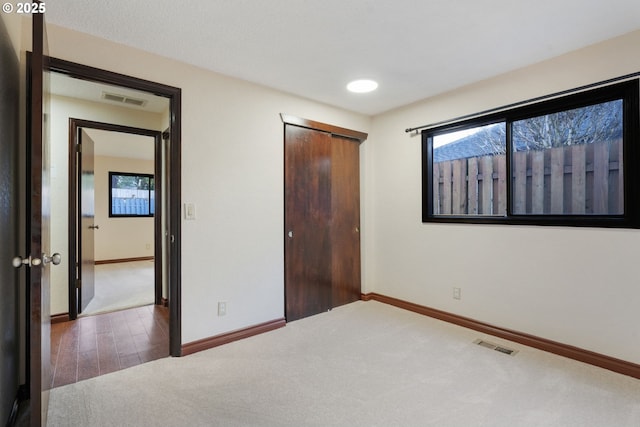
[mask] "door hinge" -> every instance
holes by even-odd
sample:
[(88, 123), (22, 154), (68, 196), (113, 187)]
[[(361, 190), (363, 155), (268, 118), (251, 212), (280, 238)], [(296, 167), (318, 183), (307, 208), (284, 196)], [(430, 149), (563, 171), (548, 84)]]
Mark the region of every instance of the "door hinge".
[(76, 287), (77, 289), (81, 289), (82, 287), (82, 281), (81, 279), (77, 279), (76, 282)]
[(81, 144), (77, 144), (76, 146), (76, 150), (78, 153), (82, 153), (82, 146)]

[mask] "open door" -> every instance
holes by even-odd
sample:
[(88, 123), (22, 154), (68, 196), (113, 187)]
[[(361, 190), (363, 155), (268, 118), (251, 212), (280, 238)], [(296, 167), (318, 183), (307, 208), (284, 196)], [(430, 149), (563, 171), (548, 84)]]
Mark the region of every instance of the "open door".
[(0, 425), (11, 425), (17, 414), (18, 403), (17, 399), (18, 393), (20, 365), (20, 346), (19, 297), (20, 282), (19, 275), (8, 261), (24, 251), (20, 249), (20, 239), (24, 236), (20, 231), (19, 211), (20, 201), (19, 183), (20, 177), (19, 149), (20, 145), (19, 132), (19, 90), (20, 84), (19, 63), (3, 21), (0, 17), (0, 83), (0, 155), (0, 163), (2, 170), (0, 174), (0, 187), (2, 195), (0, 203), (0, 261), (0, 329), (4, 335), (0, 349)]
[(50, 351), (50, 291), (49, 274), (50, 264), (60, 264), (60, 254), (50, 255), (49, 240), (49, 222), (50, 208), (49, 185), (49, 136), (47, 122), (49, 106), (49, 95), (48, 80), (45, 72), (48, 53), (43, 14), (33, 14), (33, 48), (28, 63), (28, 79), (27, 166), (26, 170), (27, 176), (27, 245), (28, 255), (21, 263), (29, 267), (27, 271), (28, 335), (28, 360), (27, 381), (30, 404), (30, 426), (35, 427), (46, 426), (49, 392), (51, 380)]
[(95, 295), (95, 257), (94, 236), (100, 225), (95, 225), (95, 197), (94, 142), (84, 129), (79, 129), (78, 181), (81, 185), (78, 194), (78, 252), (79, 256), (78, 271), (79, 282), (77, 288), (78, 313), (82, 313)]

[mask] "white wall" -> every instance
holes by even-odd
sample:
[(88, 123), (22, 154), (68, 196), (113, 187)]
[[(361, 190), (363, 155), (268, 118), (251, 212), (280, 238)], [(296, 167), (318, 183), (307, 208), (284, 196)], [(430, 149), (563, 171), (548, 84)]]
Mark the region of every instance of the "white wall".
[[(640, 70), (640, 31), (418, 103), (373, 119), (302, 99), (51, 25), (48, 33), (52, 56), (183, 88), (182, 198), (197, 205), (197, 220), (182, 222), (182, 339), (184, 343), (283, 317), (283, 127), (277, 114), (281, 112), (366, 132), (371, 135), (361, 148), (362, 178), (363, 292), (377, 292), (640, 364), (638, 306), (640, 291), (634, 265), (640, 235), (638, 231), (579, 228), (421, 224), (421, 186), (420, 139), (403, 133), (404, 128), (459, 116)], [(216, 317), (216, 302), (228, 301), (228, 316)], [(452, 300), (452, 286), (462, 287), (462, 300)]]
[[(53, 26), (47, 26), (51, 56), (182, 88), (182, 200), (196, 205), (197, 220), (182, 222), (182, 341), (185, 343), (284, 317), (283, 143), (283, 126), (278, 113), (285, 113), (365, 132), (369, 131), (371, 118), (313, 102), (103, 40)], [(217, 301), (227, 301), (227, 316), (216, 316)]]
[[(366, 244), (367, 266), (365, 293), (373, 291), (492, 324), (568, 344), (635, 363), (640, 363), (640, 276), (637, 255), (640, 244), (640, 231), (530, 226), (430, 224), (421, 224), (421, 140), (402, 132), (405, 128), (431, 123), (635, 72), (640, 71), (640, 30), (625, 36), (417, 103), (375, 118), (368, 143), (373, 148), (366, 179), (374, 187), (365, 208), (373, 229)], [(452, 299), (453, 286), (462, 288), (462, 300)]]
[(154, 130), (162, 130), (162, 115), (75, 99), (62, 96), (52, 95), (51, 100), (51, 119), (50, 123), (51, 141), (50, 159), (51, 163), (51, 251), (63, 254), (62, 263), (51, 270), (51, 314), (68, 313), (68, 174), (69, 118), (75, 118), (123, 125)]
[[(95, 174), (95, 222), (100, 228), (95, 231), (95, 261), (113, 260), (154, 256), (154, 217), (109, 217), (109, 172), (121, 172), (154, 174), (154, 160), (131, 159), (107, 156), (95, 156), (94, 170)], [(149, 137), (149, 143), (153, 147), (154, 139)]]

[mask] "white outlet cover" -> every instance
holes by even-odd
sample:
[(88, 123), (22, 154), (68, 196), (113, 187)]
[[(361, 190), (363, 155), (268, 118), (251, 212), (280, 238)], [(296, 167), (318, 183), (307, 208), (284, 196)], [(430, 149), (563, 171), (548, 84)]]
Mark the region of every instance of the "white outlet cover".
[(226, 315), (227, 307), (225, 306), (227, 306), (226, 302), (218, 302), (218, 316), (222, 316)]

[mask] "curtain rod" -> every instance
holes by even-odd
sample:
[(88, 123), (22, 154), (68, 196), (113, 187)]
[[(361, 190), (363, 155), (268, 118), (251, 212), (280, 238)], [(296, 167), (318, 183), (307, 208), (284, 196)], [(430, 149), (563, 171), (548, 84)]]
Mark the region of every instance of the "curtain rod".
[(640, 72), (633, 73), (599, 82), (572, 89), (562, 91), (547, 95), (541, 96), (527, 100), (501, 106), (479, 112), (456, 117), (451, 119), (436, 122), (421, 126), (405, 129), (405, 133), (437, 127), (443, 125), (452, 123), (501, 111), (529, 104), (548, 99), (554, 98), (571, 93), (575, 93), (596, 87), (605, 86), (609, 84), (638, 77), (640, 76)]

